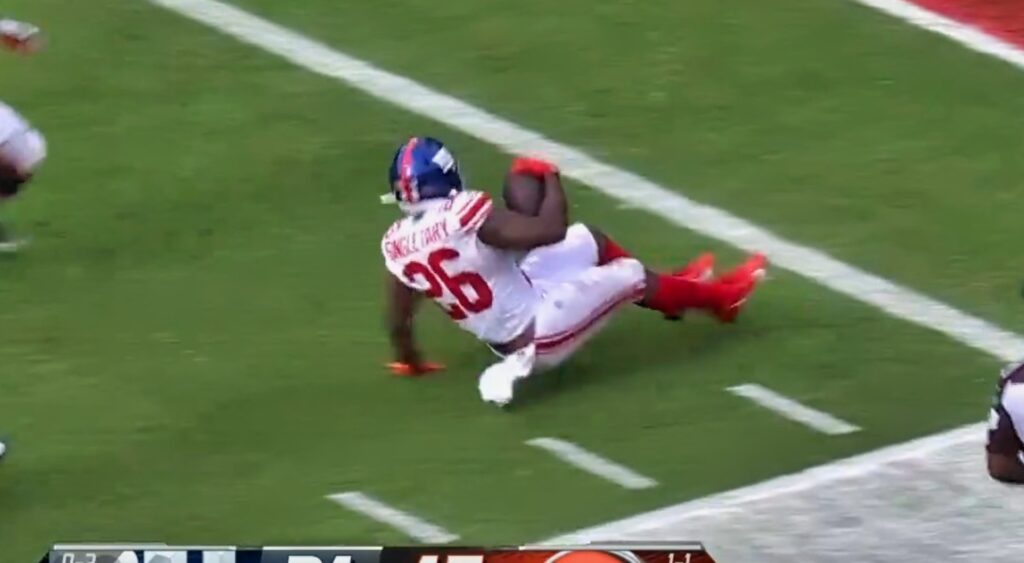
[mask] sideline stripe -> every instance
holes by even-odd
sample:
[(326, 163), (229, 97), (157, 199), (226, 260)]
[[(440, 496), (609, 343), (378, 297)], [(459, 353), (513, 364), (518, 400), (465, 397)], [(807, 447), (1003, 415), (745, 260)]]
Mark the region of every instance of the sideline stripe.
[(743, 384), (727, 388), (730, 392), (750, 400), (763, 407), (791, 420), (798, 422), (820, 432), (831, 435), (841, 435), (860, 431), (859, 427), (842, 420), (827, 413), (804, 405), (772, 390), (757, 384)]
[(656, 529), (680, 529), (686, 520), (725, 511), (742, 510), (742, 505), (750, 502), (777, 497), (827, 485), (842, 480), (866, 475), (903, 460), (926, 458), (935, 452), (957, 445), (975, 442), (979, 444), (983, 443), (986, 424), (980, 423), (961, 427), (953, 430), (884, 448), (754, 484), (588, 528), (545, 540), (540, 543), (558, 545), (594, 541), (621, 540), (644, 531)]
[(327, 498), (353, 511), (390, 526), (421, 542), (434, 544), (447, 543), (457, 540), (459, 536), (409, 513), (399, 510), (363, 493), (356, 491), (352, 491), (336, 494), (328, 495)]
[(1024, 338), (1018, 335), (901, 286), (837, 260), (820, 251), (782, 239), (767, 230), (720, 209), (698, 203), (638, 175), (601, 162), (572, 147), (554, 141), (462, 101), (338, 51), (298, 33), (216, 0), (149, 0), (154, 3), (279, 56), (303, 68), (343, 82), (370, 95), (463, 132), (514, 154), (540, 154), (558, 164), (564, 174), (614, 198), (645, 210), (672, 223), (751, 252), (762, 251), (776, 264), (843, 294), (873, 306), (893, 316), (939, 332), (959, 342), (1010, 362), (1024, 356)]
[(638, 473), (631, 469), (587, 450), (574, 443), (555, 438), (543, 437), (527, 440), (526, 444), (548, 451), (561, 460), (582, 470), (612, 482), (624, 488), (637, 490), (654, 487), (658, 485), (657, 481)]
[(1024, 69), (1024, 50), (1008, 42), (988, 34), (978, 29), (928, 10), (908, 1), (900, 0), (852, 0), (858, 3), (888, 14), (914, 26), (942, 35), (970, 49), (1002, 60), (1020, 68)]
[(1024, 47), (1024, 4), (1018, 0), (911, 0), (918, 6), (969, 26), (1014, 45), (1018, 48)]

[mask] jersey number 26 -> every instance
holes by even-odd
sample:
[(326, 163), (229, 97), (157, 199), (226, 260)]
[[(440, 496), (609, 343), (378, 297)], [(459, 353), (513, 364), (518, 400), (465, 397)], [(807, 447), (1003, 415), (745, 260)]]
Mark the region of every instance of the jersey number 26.
[[(469, 271), (456, 273), (450, 273), (444, 269), (444, 263), (460, 258), (459, 252), (451, 248), (439, 248), (428, 255), (426, 264), (418, 262), (409, 262), (402, 272), (410, 282), (415, 283), (417, 276), (430, 287), (424, 293), (429, 297), (440, 302), (446, 291), (455, 299), (455, 304), (441, 304), (452, 319), (463, 320), (470, 314), (480, 313), (490, 308), (493, 302), (493, 294), (488, 284), (478, 273)], [(466, 294), (466, 287), (472, 291), (473, 297)]]

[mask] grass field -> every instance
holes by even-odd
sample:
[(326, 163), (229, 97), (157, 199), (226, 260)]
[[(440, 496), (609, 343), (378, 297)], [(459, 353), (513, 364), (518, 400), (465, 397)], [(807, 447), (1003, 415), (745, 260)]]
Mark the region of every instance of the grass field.
[[(381, 320), (383, 271), (377, 241), (396, 211), (376, 204), (392, 148), (410, 134), (431, 133), (454, 145), (474, 185), (495, 188), (510, 158), (488, 145), (319, 76), (139, 0), (8, 0), (5, 12), (45, 27), (52, 43), (38, 58), (0, 58), (1, 95), (47, 132), (52, 156), (26, 196), (1, 212), (36, 242), (27, 253), (0, 261), (0, 433), (10, 438), (11, 454), (0, 469), (0, 560), (33, 561), (53, 541), (103, 540), (190, 543), (402, 543), (409, 538), (325, 500), (327, 494), (359, 489), (441, 524), (471, 543), (529, 541), (745, 484), (983, 418), (998, 360), (784, 271), (776, 272), (739, 324), (725, 328), (699, 318), (672, 325), (642, 311), (628, 311), (565, 369), (537, 380), (518, 409), (502, 413), (479, 402), (474, 381), (490, 354), (431, 310), (418, 331), (430, 355), (449, 364), (447, 373), (419, 381), (395, 380), (380, 368), (390, 355)], [(1024, 73), (844, 1), (560, 2), (556, 19), (543, 1), (356, 2), (243, 0), (237, 5), (474, 104), (837, 257), (1015, 331), (1024, 330), (1018, 304), (1020, 277), (1012, 246), (1024, 204), (1015, 189), (1024, 171), (1024, 138), (1010, 120), (1024, 112)], [(671, 267), (707, 248), (735, 261), (739, 253), (572, 183), (573, 216), (600, 225), (653, 265)], [(618, 489), (523, 444), (538, 436), (560, 436), (627, 464), (661, 483), (642, 492)], [(861, 426), (861, 432), (839, 437), (820, 435), (724, 391), (727, 386), (756, 382)]]

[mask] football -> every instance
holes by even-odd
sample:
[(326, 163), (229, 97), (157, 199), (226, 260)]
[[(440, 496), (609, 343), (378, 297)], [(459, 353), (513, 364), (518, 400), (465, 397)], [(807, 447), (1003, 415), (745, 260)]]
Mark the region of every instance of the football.
[(518, 213), (531, 216), (536, 216), (544, 197), (544, 184), (541, 179), (530, 175), (510, 173), (505, 178), (503, 190), (503, 198), (507, 208)]

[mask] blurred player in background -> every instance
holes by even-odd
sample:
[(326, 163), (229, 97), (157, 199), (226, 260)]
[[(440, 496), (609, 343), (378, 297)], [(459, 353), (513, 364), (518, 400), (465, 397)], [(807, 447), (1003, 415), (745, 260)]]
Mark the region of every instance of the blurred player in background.
[[(46, 157), (46, 144), (43, 135), (30, 125), (28, 121), (12, 108), (0, 101), (0, 205), (4, 204), (22, 191)], [(33, 53), (41, 47), (41, 35), (39, 29), (33, 25), (9, 19), (0, 19), (0, 42), (9, 49), (24, 54)], [(0, 252), (16, 252), (25, 244), (24, 240), (15, 239), (0, 222)]]
[(1002, 482), (1024, 484), (1024, 363), (1007, 368), (1001, 375), (990, 415), (987, 447), (987, 466), (990, 476)]
[[(0, 204), (12, 198), (21, 191), (45, 158), (46, 152), (45, 140), (40, 132), (30, 126), (26, 120), (10, 107), (0, 101)], [(41, 36), (37, 27), (18, 21), (0, 18), (0, 44), (19, 53), (33, 53), (41, 46)], [(14, 239), (0, 222), (0, 252), (16, 252), (25, 242)], [(5, 442), (0, 441), (0, 459), (4, 456), (7, 450)]]
[[(416, 299), (421, 293), (434, 300), (457, 324), (490, 346), (503, 359), (485, 370), (478, 381), (482, 399), (502, 406), (512, 400), (515, 383), (535, 372), (561, 364), (596, 332), (620, 305), (631, 302), (673, 318), (688, 309), (704, 309), (724, 322), (732, 322), (765, 271), (765, 258), (757, 254), (734, 271), (713, 279), (713, 257), (707, 254), (675, 273), (661, 274), (650, 271), (607, 236), (583, 224), (567, 225), (567, 204), (556, 166), (538, 159), (516, 158), (510, 176), (533, 177), (533, 191), (539, 194), (536, 210), (495, 206), (485, 192), (465, 191), (455, 157), (437, 139), (416, 137), (403, 144), (394, 155), (389, 176), (392, 193), (405, 216), (394, 223), (382, 239), (382, 250), (390, 277), (390, 332), (398, 361), (389, 365), (396, 374), (413, 375), (440, 369), (439, 365), (423, 362), (413, 341), (412, 324)], [(506, 185), (507, 206), (525, 197), (512, 197)]]

